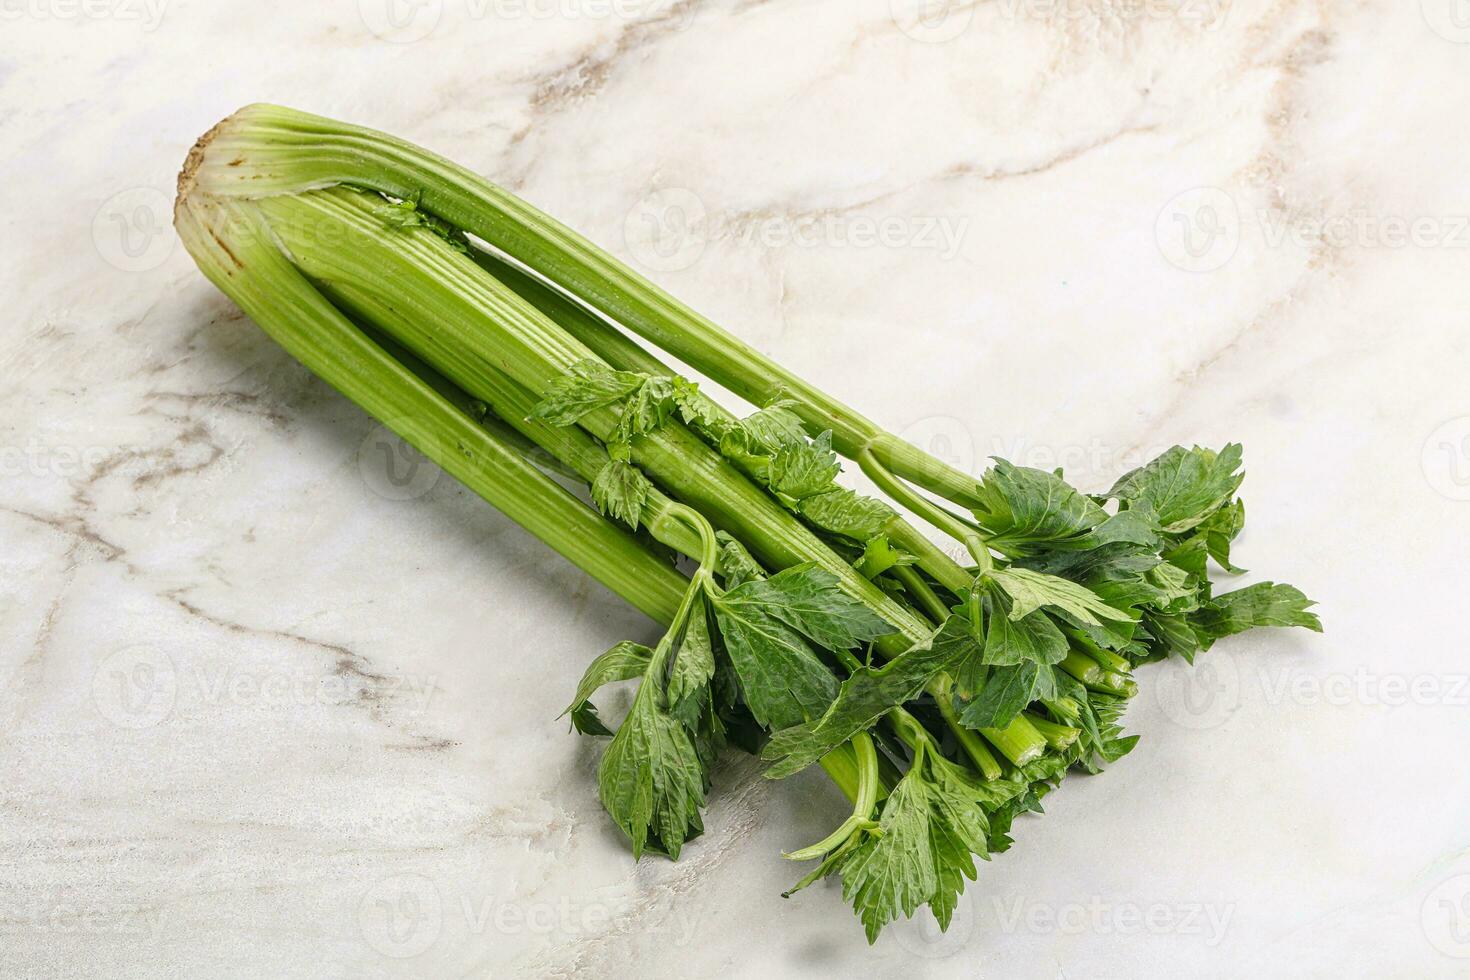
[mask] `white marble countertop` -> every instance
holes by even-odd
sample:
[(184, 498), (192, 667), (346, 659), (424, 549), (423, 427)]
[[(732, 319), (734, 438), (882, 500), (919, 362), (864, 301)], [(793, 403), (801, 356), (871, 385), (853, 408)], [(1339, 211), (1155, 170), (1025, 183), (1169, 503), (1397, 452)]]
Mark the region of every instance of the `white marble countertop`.
[[(913, 976), (970, 978), (1449, 977), (1470, 973), (1470, 699), (1463, 613), (1470, 510), (1470, 181), (1470, 18), (1460, 0), (1009, 0), (931, 5), (924, 20), (908, 0), (337, 0), (323, 3), (145, 0), (10, 0), (0, 5), (0, 295), (4, 302), (0, 373), (0, 976), (19, 977)], [(237, 106), (274, 101), (395, 131), (491, 175), (646, 269), (696, 306), (890, 427), (978, 472), (989, 454), (1052, 467), (1093, 488), (1171, 442), (1245, 442), (1250, 516), (1240, 560), (1319, 598), (1327, 635), (1267, 632), (1220, 644), (1199, 665), (1151, 668), (1128, 724), (1141, 746), (1103, 778), (1070, 780), (971, 888), (949, 936), (901, 923), (870, 950), (835, 887), (778, 897), (799, 873), (779, 852), (825, 834), (844, 807), (819, 776), (769, 785), (749, 759), (728, 760), (702, 837), (679, 863), (632, 860), (595, 798), (595, 748), (555, 718), (588, 657), (651, 626), (471, 495), (428, 468), (389, 479), (381, 429), (290, 360), (202, 279), (166, 226), (174, 176), (192, 139)]]

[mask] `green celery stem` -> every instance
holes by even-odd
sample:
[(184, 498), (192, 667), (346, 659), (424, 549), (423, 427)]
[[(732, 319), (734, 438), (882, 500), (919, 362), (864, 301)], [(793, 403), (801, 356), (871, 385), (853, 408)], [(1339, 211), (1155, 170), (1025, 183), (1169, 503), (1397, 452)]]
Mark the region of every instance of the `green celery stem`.
[(1057, 724), (1031, 712), (1023, 712), (1022, 716), (1045, 737), (1049, 746), (1057, 750), (1063, 750), (1074, 744), (1081, 733), (1080, 729)]
[(987, 728), (981, 729), (980, 733), (1010, 761), (1017, 766), (1023, 766), (1033, 761), (1044, 753), (1047, 747), (1047, 739), (1024, 717), (1018, 716), (1004, 729)]
[(211, 135), (225, 156), (211, 177), (217, 193), (251, 197), (294, 192), (339, 182), (369, 188), (400, 198), (417, 198), (425, 209), (484, 240), (584, 302), (752, 402), (763, 406), (782, 396), (796, 400), (798, 413), (813, 433), (832, 430), (835, 448), (850, 459), (872, 447), (893, 472), (962, 505), (973, 496), (974, 479), (889, 435), (850, 408), (827, 395), (685, 305), (582, 236), (481, 176), (412, 144), (380, 132), (276, 106), (252, 104), (221, 123)]
[[(494, 396), (469, 385), (485, 373), (474, 369), (493, 353), (496, 368), (521, 385), (538, 391), (592, 352), (427, 229), (411, 228), (385, 235), (382, 221), (367, 196), (340, 189), (263, 200), (258, 204), (272, 220), (272, 227), (305, 271), (340, 292), (352, 291), (360, 303), (378, 311), (396, 304), (406, 312), (379, 325), (406, 331), (396, 338), (475, 396), (489, 400)], [(672, 423), (634, 442), (634, 461), (669, 492), (697, 508), (717, 526), (734, 533), (773, 568), (813, 560), (836, 575), (845, 589), (917, 641), (925, 635), (923, 625), (845, 562), (730, 463), (678, 423)], [(616, 425), (616, 412), (609, 407), (590, 414), (581, 425), (604, 441)]]
[[(297, 193), (344, 182), (407, 199), (420, 194), (423, 207), (485, 240), (568, 289), (587, 304), (634, 328), (666, 349), (760, 405), (786, 394), (799, 400), (809, 424), (833, 431), (835, 446), (854, 457), (872, 442), (891, 470), (943, 495), (944, 480), (915, 473), (913, 454), (886, 446), (873, 425), (845, 409), (811, 412), (822, 397), (721, 330), (714, 350), (736, 361), (749, 357), (745, 377), (759, 379), (760, 388), (728, 383), (732, 373), (681, 351), (677, 335), (658, 329), (659, 304), (637, 311), (599, 302), (599, 287), (618, 280), (618, 267), (587, 266), (585, 276), (569, 275), (559, 263), (535, 261), (539, 228), (558, 228), (575, 253), (586, 243), (521, 202), (456, 166), (385, 135), (274, 107), (254, 105), (225, 121), (196, 147), (187, 170), (215, 199), (258, 200), (259, 207), (287, 217), (276, 230), (283, 239), (296, 225), (303, 233), (287, 245), (307, 273), (340, 288), (343, 279), (370, 293), (374, 288), (413, 304), (411, 317), (435, 323), (437, 333), (418, 348), (405, 336), (398, 339), (452, 379), (454, 361), (493, 350), (496, 368), (531, 390), (539, 390), (590, 351), (476, 266), (423, 228), (387, 237), (367, 202), (352, 202), (349, 192)], [(779, 568), (811, 559), (838, 574), (845, 588), (904, 631), (879, 646), (889, 656), (926, 635), (921, 623), (856, 573), (724, 460), (707, 459), (710, 450), (678, 425), (635, 444), (635, 461), (685, 500), (748, 543), (766, 561)], [(657, 619), (671, 615), (667, 596), (653, 597), (639, 585), (640, 576), (586, 555), (585, 531), (568, 533), (545, 527), (550, 545), (577, 561)], [(1041, 751), (1045, 740), (1022, 718), (1006, 730), (981, 732), (1012, 762), (1023, 765)], [(443, 447), (434, 458), (458, 477), (454, 448)], [(605, 409), (591, 433), (605, 439), (615, 418)], [(599, 533), (622, 532), (584, 507)], [(339, 234), (321, 237), (328, 218), (338, 221)], [(500, 507), (524, 523), (517, 500)], [(304, 200), (316, 213), (292, 223)], [(239, 208), (234, 220), (256, 221), (252, 211)], [(312, 255), (326, 263), (322, 269), (307, 268)], [(953, 485), (973, 486), (973, 479), (961, 476)], [(956, 522), (973, 550), (972, 533)], [(302, 280), (323, 307), (333, 308)], [(414, 257), (405, 254), (407, 240), (415, 243)], [(985, 564), (989, 556), (982, 546), (976, 559)], [(261, 240), (288, 269), (278, 250)], [(624, 535), (641, 556), (650, 554)], [(490, 499), (490, 487), (472, 486)], [(466, 267), (485, 277), (476, 283)]]
[(973, 477), (928, 454), (890, 433), (883, 432), (876, 435), (866, 447), (886, 469), (920, 487), (962, 507), (971, 508), (977, 505), (978, 481)]
[[(497, 419), (483, 418), (480, 423), (488, 428), (509, 427), (510, 433), (528, 442), (521, 455), (531, 455), (533, 463), (556, 462), (569, 469), (574, 477), (590, 485), (610, 458), (605, 448), (579, 427), (555, 427), (528, 417), (538, 400), (494, 368), (484, 363), (465, 368), (468, 380), (483, 397)], [(387, 336), (372, 336), (375, 341), (453, 401), (463, 406), (475, 400), (392, 338), (412, 329), (396, 310), (355, 293), (324, 287), (322, 291), (339, 306), (384, 329), (393, 324)], [(673, 516), (674, 503), (656, 487), (652, 489), (644, 509), (644, 523), (656, 540), (690, 558), (701, 559), (702, 542), (687, 522)]]
[(470, 255), (485, 270), (532, 305), (615, 368), (655, 375), (671, 376), (677, 373), (667, 364), (649, 352), (620, 329), (547, 283), (499, 256), (477, 248)]
[(936, 528), (965, 544), (983, 570), (988, 569), (991, 560), (983, 539), (978, 533), (967, 527), (955, 516), (905, 485), (870, 452), (865, 451), (856, 456), (860, 469), (886, 494)]
[[(667, 625), (677, 617), (688, 595), (688, 581), (624, 530), (583, 505), (523, 457), (518, 447), (506, 444), (445, 394), (446, 384), (438, 390), (372, 341), (284, 256), (255, 208), (202, 195), (190, 197), (198, 161), (193, 154), (181, 183), (176, 219), (181, 237), (203, 272), (293, 356), (419, 449), (472, 490), (652, 618)], [(879, 791), (878, 766), (871, 758), (861, 771), (856, 757), (848, 766), (848, 752), (840, 750), (823, 759), (823, 765), (851, 799), (870, 808)], [(705, 536), (705, 558), (708, 565), (709, 538)], [(586, 463), (587, 455), (567, 454)]]
[(859, 781), (856, 757), (851, 743), (845, 743), (821, 758), (820, 765), (832, 780), (849, 800), (855, 803), (859, 792)]
[(1068, 654), (1058, 665), (1068, 674), (1090, 688), (1101, 683), (1104, 673), (1104, 669), (1088, 656), (1076, 650), (1071, 650)]
[(284, 348), (317, 375), (365, 409), (487, 501), (655, 620), (672, 618), (688, 585), (685, 579), (626, 532), (596, 514), (404, 366), (371, 341), (285, 259), (250, 209), (206, 198), (193, 199), (183, 186), (175, 217), (180, 236), (203, 272)]
[(1130, 674), (1132, 670), (1132, 663), (1117, 653), (1105, 649), (1080, 630), (1068, 627), (1065, 631), (1071, 642), (1104, 668), (1122, 674)]
[(1130, 677), (1107, 669), (1098, 664), (1091, 656), (1074, 649), (1067, 656), (1059, 665), (1064, 671), (1091, 689), (1116, 696), (1127, 697), (1134, 697), (1138, 691), (1137, 684)]
[[(545, 282), (496, 255), (475, 248), (471, 257), (483, 268), (616, 369), (671, 376), (678, 373), (615, 326)], [(967, 594), (973, 582), (972, 576), (906, 520), (895, 516), (883, 530), (894, 546), (915, 556), (921, 568), (957, 597)], [(721, 409), (728, 422), (736, 417)]]
[(885, 530), (892, 545), (915, 556), (919, 561), (919, 567), (930, 575), (944, 588), (958, 597), (966, 596), (973, 585), (973, 576), (909, 522), (899, 517), (889, 522)]
[(937, 700), (940, 711), (968, 757), (987, 781), (999, 779), (1003, 771), (1001, 765), (976, 734), (962, 725), (959, 720), (950, 697), (944, 697)]
[(1088, 654), (1103, 667), (1115, 673), (1127, 675), (1132, 672), (1132, 663), (1125, 658), (1111, 651), (1092, 645), (1087, 650)]
[(925, 615), (935, 624), (943, 623), (950, 613), (944, 604), (925, 580), (911, 567), (899, 565), (890, 570), (904, 587), (906, 591), (916, 602)]
[(1105, 671), (1099, 686), (1102, 691), (1126, 698), (1130, 698), (1136, 695), (1138, 690), (1137, 684), (1132, 679), (1110, 671)]

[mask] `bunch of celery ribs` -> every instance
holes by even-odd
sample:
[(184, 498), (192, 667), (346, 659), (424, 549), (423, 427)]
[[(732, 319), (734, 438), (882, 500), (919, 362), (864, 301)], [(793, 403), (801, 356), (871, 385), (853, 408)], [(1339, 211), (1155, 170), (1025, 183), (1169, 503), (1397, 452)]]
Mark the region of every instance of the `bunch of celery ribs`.
[[(1240, 447), (1172, 449), (1098, 496), (1075, 491), (1060, 475), (998, 462), (980, 478), (956, 470), (889, 434), (683, 305), (574, 232), (473, 173), (384, 133), (262, 104), (230, 116), (196, 144), (179, 179), (176, 228), (202, 271), (290, 353), (470, 488), (668, 630), (654, 648), (625, 641), (591, 662), (568, 710), (579, 732), (611, 738), (598, 767), (599, 796), (638, 854), (677, 854), (700, 831), (713, 760), (728, 744), (762, 755), (774, 780), (818, 764), (852, 802), (852, 813), (824, 840), (786, 856), (819, 863), (795, 888), (835, 874), (873, 941), (885, 924), (926, 904), (945, 927), (975, 860), (1007, 848), (1011, 824), (1072, 771), (1095, 772), (1133, 747), (1118, 727), (1140, 663), (1175, 655), (1191, 658), (1219, 638), (1257, 626), (1321, 627), (1299, 590), (1269, 582), (1215, 596), (1206, 563), (1231, 571), (1230, 546), (1242, 526)], [(628, 335), (633, 333), (761, 408), (739, 419)], [(602, 685), (638, 682), (627, 714), (611, 733), (589, 700)], [(838, 484), (839, 456), (854, 462), (892, 501), (864, 497)], [(954, 540), (960, 563), (892, 507), (893, 503)], [(590, 507), (567, 483), (590, 487)]]

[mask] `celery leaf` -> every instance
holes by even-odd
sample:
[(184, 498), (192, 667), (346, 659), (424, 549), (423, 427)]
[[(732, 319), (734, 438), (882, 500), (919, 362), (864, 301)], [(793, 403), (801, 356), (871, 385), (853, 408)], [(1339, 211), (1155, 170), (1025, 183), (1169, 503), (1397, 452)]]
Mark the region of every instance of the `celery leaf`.
[(568, 373), (552, 381), (530, 413), (531, 418), (544, 420), (555, 426), (568, 426), (576, 423), (587, 414), (618, 402), (640, 388), (645, 380), (644, 376), (632, 372), (616, 371), (599, 361), (587, 359), (575, 363)]
[(704, 804), (706, 779), (703, 765), (689, 730), (666, 710), (657, 684), (648, 679), (641, 686), (631, 709), (600, 761), (598, 776), (600, 799), (614, 820), (630, 838), (635, 859), (650, 849), (677, 858), (685, 841), (703, 831), (700, 810)]
[(1316, 603), (1290, 585), (1264, 582), (1213, 598), (1191, 617), (1191, 623), (1201, 638), (1202, 645), (1206, 650), (1217, 639), (1257, 627), (1302, 627), (1322, 633), (1322, 624), (1316, 614), (1306, 611)]
[(1187, 450), (1177, 445), (1146, 465), (1123, 476), (1107, 494), (1131, 510), (1144, 510), (1152, 513), (1165, 531), (1176, 533), (1195, 527), (1230, 500), (1245, 476), (1238, 471), (1242, 462), (1242, 447), (1238, 444), (1229, 444), (1218, 452), (1198, 447)]
[(642, 519), (643, 512), (653, 486), (639, 469), (627, 462), (619, 460), (610, 460), (598, 473), (591, 487), (591, 496), (594, 503), (602, 513), (627, 523), (632, 529), (637, 530)]

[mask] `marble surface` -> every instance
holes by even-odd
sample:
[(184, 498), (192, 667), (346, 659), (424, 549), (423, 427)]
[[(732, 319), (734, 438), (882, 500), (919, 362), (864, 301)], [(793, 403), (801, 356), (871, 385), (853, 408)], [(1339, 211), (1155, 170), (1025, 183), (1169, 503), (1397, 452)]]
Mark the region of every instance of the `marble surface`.
[[(791, 977), (1452, 977), (1470, 972), (1470, 693), (1463, 627), (1470, 506), (1470, 183), (1470, 11), (1461, 0), (1018, 0), (919, 5), (903, 0), (365, 0), (310, 3), (161, 0), (13, 0), (0, 6), (0, 297), (0, 541), (0, 975), (7, 977)], [(619, 638), (649, 638), (651, 626), (445, 477), (401, 459), (376, 425), (294, 364), (202, 279), (166, 227), (174, 175), (195, 136), (251, 101), (276, 101), (401, 133), (493, 176), (646, 269), (684, 298), (909, 438), (976, 471), (995, 453), (1102, 486), (1149, 451), (1175, 442), (1246, 443), (1250, 515), (1240, 560), (1321, 599), (1326, 636), (1269, 633), (1221, 644), (1196, 668), (1152, 668), (1128, 723), (1141, 746), (1104, 778), (1071, 780), (970, 890), (949, 936), (902, 923), (870, 950), (834, 887), (779, 899), (798, 872), (779, 852), (823, 835), (844, 808), (818, 774), (772, 786), (743, 758), (723, 765), (706, 835), (678, 862), (632, 862), (594, 797), (595, 748), (555, 719), (586, 659)]]

